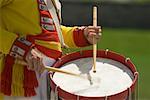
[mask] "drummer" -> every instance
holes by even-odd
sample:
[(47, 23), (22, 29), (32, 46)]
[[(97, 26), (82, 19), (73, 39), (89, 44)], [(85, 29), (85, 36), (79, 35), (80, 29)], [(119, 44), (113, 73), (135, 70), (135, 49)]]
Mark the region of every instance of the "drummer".
[[(61, 21), (60, 11), (61, 6), (59, 0), (0, 0), (0, 14), (1, 12), (0, 19), (0, 57), (0, 92), (1, 96), (0, 100), (20, 100), (24, 99), (24, 100), (28, 99), (33, 100), (47, 100), (47, 78), (48, 72), (44, 69), (44, 65), (52, 66), (57, 60), (61, 56), (62, 52), (61, 47), (82, 47), (87, 46), (93, 43), (93, 36), (96, 44), (100, 37), (101, 28), (99, 26), (97, 27), (90, 26), (86, 27), (85, 26), (79, 27), (67, 27), (60, 25)], [(28, 65), (24, 66), (16, 62), (20, 60), (26, 61)]]

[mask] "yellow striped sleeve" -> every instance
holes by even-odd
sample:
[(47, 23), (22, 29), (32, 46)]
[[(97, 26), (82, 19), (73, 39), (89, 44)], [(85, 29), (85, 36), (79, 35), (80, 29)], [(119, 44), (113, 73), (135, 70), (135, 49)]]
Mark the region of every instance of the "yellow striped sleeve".
[(77, 47), (74, 41), (73, 32), (76, 27), (69, 27), (61, 26), (62, 34), (63, 34), (64, 40), (67, 46), (68, 45), (69, 47), (73, 47), (77, 48)]
[(46, 47), (47, 48), (59, 51), (61, 51), (61, 44), (59, 42), (49, 41), (35, 40), (35, 44)]

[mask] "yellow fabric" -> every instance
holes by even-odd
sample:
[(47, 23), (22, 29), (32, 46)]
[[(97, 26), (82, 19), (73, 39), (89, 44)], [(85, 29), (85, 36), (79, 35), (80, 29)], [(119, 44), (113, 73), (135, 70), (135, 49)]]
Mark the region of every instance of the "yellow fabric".
[(24, 69), (23, 71), (24, 67), (23, 69), (24, 66), (17, 64), (16, 63), (13, 67), (12, 78), (12, 84), (11, 89), (13, 97), (14, 96), (23, 96), (24, 94), (23, 84), (24, 76)]
[(8, 54), (9, 51), (12, 45), (14, 40), (16, 39), (17, 35), (23, 36), (27, 34), (35, 35), (41, 33), (41, 29), (39, 25), (39, 14), (37, 6), (37, 0), (0, 0), (0, 19), (0, 51), (6, 54)]
[(61, 51), (61, 44), (57, 42), (52, 42), (54, 41), (48, 42), (50, 41), (46, 42), (41, 40), (35, 40), (35, 43), (39, 45), (41, 45), (47, 48), (59, 51)]
[(0, 73), (1, 73), (4, 67), (4, 55), (2, 54), (0, 54)]
[(4, 100), (4, 95), (0, 93), (0, 100)]
[(7, 31), (0, 29), (0, 51), (4, 53), (4, 54), (8, 54), (9, 51), (14, 41), (17, 37), (16, 35)]
[(0, 0), (0, 7), (2, 7), (8, 4), (14, 0)]
[(61, 26), (62, 34), (63, 34), (64, 40), (66, 44), (67, 45), (72, 48), (76, 48), (77, 47), (74, 42), (73, 36), (73, 32), (76, 27), (71, 27)]

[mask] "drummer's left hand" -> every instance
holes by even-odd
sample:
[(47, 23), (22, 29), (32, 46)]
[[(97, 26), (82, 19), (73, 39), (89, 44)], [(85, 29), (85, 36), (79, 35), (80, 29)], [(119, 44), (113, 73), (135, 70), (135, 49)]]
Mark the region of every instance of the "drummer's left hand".
[(39, 73), (42, 73), (44, 70), (44, 66), (43, 61), (44, 55), (36, 48), (31, 48), (31, 50), (27, 53), (26, 60), (28, 65), (27, 66), (28, 69), (31, 70), (35, 71)]
[[(97, 27), (93, 26), (87, 26), (89, 27), (85, 27), (84, 30), (84, 34), (86, 38), (90, 44), (94, 44), (97, 43), (100, 38), (102, 34), (101, 33), (102, 31), (100, 26), (95, 26)], [(94, 39), (94, 40), (93, 41), (93, 39)]]

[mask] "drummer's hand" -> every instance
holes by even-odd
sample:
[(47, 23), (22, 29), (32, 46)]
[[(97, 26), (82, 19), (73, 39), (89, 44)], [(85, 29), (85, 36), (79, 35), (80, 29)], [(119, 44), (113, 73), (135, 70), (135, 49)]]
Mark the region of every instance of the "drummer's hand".
[(35, 48), (34, 49), (32, 48), (28, 53), (26, 57), (27, 64), (28, 64), (27, 68), (30, 70), (33, 70), (37, 72), (42, 73), (44, 70), (44, 66), (42, 60), (43, 62), (43, 54)]
[[(101, 36), (102, 35), (101, 32), (102, 31), (100, 26), (95, 27), (93, 26), (87, 26), (89, 27), (85, 27), (84, 32), (84, 34), (86, 38), (90, 44), (94, 44), (97, 43)], [(94, 40), (93, 41), (93, 39), (94, 39)]]

